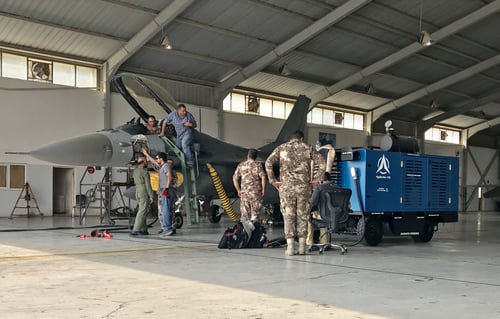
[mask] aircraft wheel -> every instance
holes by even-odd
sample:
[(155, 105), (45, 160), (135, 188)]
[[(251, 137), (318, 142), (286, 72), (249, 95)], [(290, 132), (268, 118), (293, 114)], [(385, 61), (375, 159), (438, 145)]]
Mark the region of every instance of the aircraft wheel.
[(373, 217), (369, 217), (365, 219), (365, 236), (364, 236), (366, 244), (370, 246), (377, 246), (381, 241), (383, 236), (383, 232), (382, 223), (379, 218)]
[(213, 205), (210, 207), (209, 216), (209, 221), (213, 223), (217, 223), (220, 221), (222, 214), (220, 211), (222, 208), (217, 205)]
[(183, 224), (183, 217), (181, 213), (175, 213), (173, 219), (173, 225), (175, 229), (179, 229), (182, 228)]
[(423, 243), (428, 242), (432, 239), (434, 232), (434, 223), (432, 222), (426, 222), (422, 230), (419, 235), (412, 235), (412, 239), (416, 242), (418, 242)]

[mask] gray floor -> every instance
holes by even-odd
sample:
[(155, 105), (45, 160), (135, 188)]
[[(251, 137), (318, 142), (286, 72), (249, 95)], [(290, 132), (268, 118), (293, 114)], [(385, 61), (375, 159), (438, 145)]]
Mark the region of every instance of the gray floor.
[[(459, 223), (442, 225), (430, 243), (416, 244), (409, 238), (386, 238), (378, 247), (355, 246), (345, 256), (331, 250), (320, 256), (316, 252), (303, 256), (285, 257), (283, 248), (242, 250), (219, 250), (216, 245), (223, 231), (230, 223), (225, 219), (219, 224), (209, 224), (204, 217), (199, 225), (185, 226), (170, 240), (161, 240), (155, 234), (145, 238), (131, 238), (125, 230), (114, 230), (112, 239), (76, 237), (83, 233), (90, 234), (91, 228), (67, 230), (66, 226), (79, 226), (77, 220), (69, 217), (17, 217), (0, 219), (0, 312), (4, 318), (291, 318), (500, 318), (500, 235), (500, 212), (482, 213), (461, 214)], [(268, 232), (271, 238), (282, 236), (282, 229), (276, 227)], [(86, 226), (97, 225), (97, 220), (86, 220)], [(159, 229), (156, 224), (149, 232), (154, 233)], [(50, 227), (59, 229), (31, 231)]]

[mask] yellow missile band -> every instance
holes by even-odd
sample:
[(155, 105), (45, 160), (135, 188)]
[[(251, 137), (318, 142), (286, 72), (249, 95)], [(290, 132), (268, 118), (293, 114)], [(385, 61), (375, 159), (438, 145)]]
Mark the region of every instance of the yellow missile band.
[(235, 213), (227, 195), (225, 191), (218, 175), (218, 174), (215, 169), (210, 163), (206, 163), (206, 165), (209, 171), (209, 173), (212, 179), (214, 186), (221, 201), (223, 207), (232, 221), (234, 222), (239, 220), (238, 216)]

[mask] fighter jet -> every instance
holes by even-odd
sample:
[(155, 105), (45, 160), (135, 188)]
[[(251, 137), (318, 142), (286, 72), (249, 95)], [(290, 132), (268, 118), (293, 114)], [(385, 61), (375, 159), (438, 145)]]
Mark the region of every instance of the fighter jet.
[[(62, 165), (114, 167), (125, 167), (135, 159), (141, 147), (146, 146), (152, 155), (161, 152), (172, 154), (172, 148), (164, 139), (154, 135), (147, 135), (147, 129), (140, 121), (146, 123), (149, 115), (155, 115), (157, 119), (162, 119), (169, 113), (176, 110), (178, 104), (165, 89), (151, 79), (128, 73), (123, 73), (113, 77), (112, 82), (116, 89), (137, 113), (137, 118), (115, 129), (99, 131), (95, 133), (56, 142), (42, 146), (27, 154), (38, 159)], [(198, 147), (196, 152), (197, 164), (196, 188), (198, 196), (209, 202), (220, 197), (214, 185), (214, 181), (206, 164), (210, 163), (218, 174), (221, 183), (229, 198), (237, 197), (232, 181), (232, 176), (238, 163), (246, 159), (248, 149), (235, 145), (230, 144), (195, 130), (194, 141)], [(275, 141), (259, 148), (259, 160), (263, 162), (275, 147), (289, 139), (292, 133), (297, 130), (304, 130), (310, 99), (304, 96), (299, 96), (290, 114)], [(277, 192), (274, 188), (267, 186), (264, 203), (279, 203), (279, 198)], [(173, 139), (174, 131), (172, 127), (167, 127), (167, 135)], [(212, 214), (216, 214), (218, 209), (211, 209)], [(218, 221), (217, 216), (212, 216), (212, 221)]]

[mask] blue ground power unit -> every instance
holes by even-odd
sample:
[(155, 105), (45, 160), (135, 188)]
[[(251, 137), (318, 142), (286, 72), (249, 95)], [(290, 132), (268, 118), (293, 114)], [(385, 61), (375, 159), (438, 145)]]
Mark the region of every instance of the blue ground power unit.
[(351, 205), (352, 211), (363, 213), (365, 222), (365, 241), (370, 245), (377, 245), (382, 239), (383, 235), (411, 235), (415, 241), (424, 242), (430, 241), (439, 223), (458, 222), (458, 191), (459, 163), (458, 158), (453, 157), (426, 155), (365, 149), (358, 150), (337, 152), (335, 177), (338, 185), (352, 190)]

